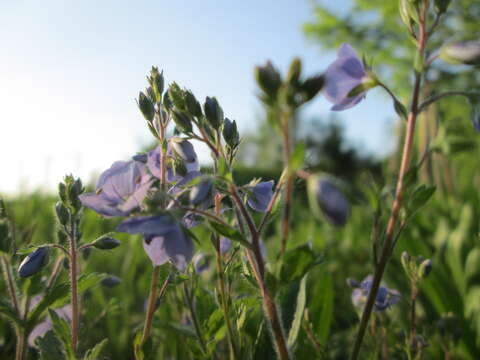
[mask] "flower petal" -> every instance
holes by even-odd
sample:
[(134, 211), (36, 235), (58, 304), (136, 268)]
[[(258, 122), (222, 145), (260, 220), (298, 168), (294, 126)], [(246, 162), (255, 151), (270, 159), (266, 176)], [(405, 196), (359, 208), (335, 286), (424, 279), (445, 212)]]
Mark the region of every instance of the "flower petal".
[(118, 225), (116, 231), (132, 234), (157, 235), (163, 235), (171, 231), (177, 226), (174, 219), (173, 219), (168, 215), (161, 215), (157, 216), (146, 216), (127, 219)]

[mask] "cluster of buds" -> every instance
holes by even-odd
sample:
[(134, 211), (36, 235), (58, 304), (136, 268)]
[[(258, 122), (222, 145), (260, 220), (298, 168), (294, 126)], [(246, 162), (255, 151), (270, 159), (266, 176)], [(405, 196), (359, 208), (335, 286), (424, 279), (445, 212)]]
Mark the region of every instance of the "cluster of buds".
[(401, 256), (401, 262), (405, 272), (411, 281), (417, 282), (427, 277), (430, 273), (432, 269), (432, 259), (426, 259), (421, 256), (413, 257), (404, 251)]

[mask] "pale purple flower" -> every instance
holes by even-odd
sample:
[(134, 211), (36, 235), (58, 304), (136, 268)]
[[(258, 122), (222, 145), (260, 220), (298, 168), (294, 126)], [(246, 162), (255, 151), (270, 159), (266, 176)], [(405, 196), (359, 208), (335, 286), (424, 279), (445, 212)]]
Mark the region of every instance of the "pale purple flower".
[(271, 181), (261, 182), (254, 186), (251, 190), (252, 194), (247, 201), (249, 206), (253, 209), (259, 212), (265, 212), (267, 209), (273, 195), (273, 185), (274, 183), (272, 179)]
[(116, 216), (126, 216), (139, 207), (146, 196), (151, 184), (151, 177), (147, 172), (144, 164), (136, 161), (117, 161), (109, 169), (102, 173), (97, 183), (95, 193), (80, 194), (80, 199), (83, 205), (92, 209), (98, 213), (107, 217)]
[[(173, 159), (175, 153), (182, 160), (185, 166), (187, 174), (193, 172), (197, 173), (200, 168), (197, 156), (191, 143), (186, 140), (179, 140), (176, 138), (171, 138), (168, 144), (166, 154), (167, 159)], [(161, 176), (161, 149), (160, 145), (148, 153), (147, 164), (148, 168), (153, 176), (160, 178)], [(168, 182), (176, 182), (180, 181), (184, 178), (185, 174), (183, 176), (175, 173), (170, 164), (167, 164), (166, 171), (166, 178)]]
[[(373, 276), (369, 275), (360, 283), (350, 280), (349, 282), (350, 286), (354, 286), (355, 288), (352, 293), (352, 302), (354, 306), (358, 309), (363, 309), (366, 303), (372, 286)], [(374, 311), (383, 311), (395, 304), (399, 301), (401, 297), (399, 292), (396, 290), (387, 288), (386, 286), (380, 285), (377, 293), (376, 300), (374, 306)]]
[(230, 240), (227, 238), (222, 236), (220, 239), (220, 253), (223, 254), (227, 253), (231, 248), (231, 240)]
[(192, 258), (193, 254), (193, 244), (191, 239), (183, 230), (178, 222), (168, 215), (161, 215), (157, 216), (147, 216), (128, 219), (124, 221), (117, 227), (117, 231), (124, 232), (131, 234), (144, 234), (143, 246), (147, 254), (155, 266), (161, 265), (169, 261), (173, 263), (178, 269), (183, 271)]
[(330, 110), (339, 111), (353, 107), (365, 98), (365, 91), (359, 94), (348, 98), (349, 92), (359, 85), (368, 78), (363, 63), (354, 50), (348, 43), (342, 44), (337, 53), (338, 57), (327, 69), (325, 75), (325, 81), (324, 94), (327, 99), (335, 105)]

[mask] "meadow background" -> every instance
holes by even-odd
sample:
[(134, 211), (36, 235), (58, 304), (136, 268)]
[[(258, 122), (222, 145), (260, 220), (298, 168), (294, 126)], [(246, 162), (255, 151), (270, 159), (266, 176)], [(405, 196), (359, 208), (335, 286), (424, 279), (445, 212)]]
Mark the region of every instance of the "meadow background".
[[(34, 2), (2, 3), (0, 17), (7, 25), (0, 33), (8, 54), (0, 60), (0, 74), (8, 80), (0, 91), (1, 151), (4, 163), (0, 181), (0, 191), (14, 217), (18, 248), (49, 242), (57, 237), (54, 217), (55, 187), (65, 173), (73, 173), (94, 187), (95, 172), (107, 168), (113, 162), (150, 147), (147, 130), (133, 100), (152, 64), (164, 69), (168, 81), (174, 80), (192, 89), (199, 98), (212, 93), (220, 98), (226, 115), (238, 120), (243, 141), (235, 175), (241, 185), (254, 177), (277, 179), (281, 171), (280, 142), (269, 127), (254, 90), (253, 66), (269, 58), (284, 67), (295, 54), (303, 58), (307, 73), (323, 71), (341, 42), (350, 42), (359, 52), (372, 55), (378, 71), (401, 96), (408, 100), (410, 89), (408, 72), (412, 50), (398, 16), (397, 3), (378, 0), (328, 2), (246, 1), (239, 4), (147, 3), (131, 8), (120, 1), (114, 10), (104, 4), (44, 6)], [(393, 358), (402, 358), (408, 309), (408, 284), (399, 260), (403, 251), (433, 259), (433, 271), (421, 286), (418, 308), (419, 328), (429, 345), (426, 349), (426, 359), (454, 358), (478, 359), (480, 355), (480, 176), (479, 135), (472, 130), (467, 103), (461, 98), (447, 98), (422, 114), (415, 143), (415, 161), (419, 161), (428, 145), (434, 148), (418, 175), (421, 182), (438, 186), (433, 199), (415, 216), (400, 240), (384, 281), (406, 297), (383, 317), (389, 331), (385, 335)], [(347, 278), (360, 280), (372, 272), (371, 245), (372, 211), (362, 197), (366, 177), (373, 178), (380, 184), (392, 184), (398, 168), (397, 138), (402, 135), (396, 116), (387, 97), (376, 90), (369, 93), (366, 101), (350, 112), (332, 116), (324, 99), (313, 102), (296, 121), (296, 137), (306, 142), (306, 167), (327, 172), (347, 181), (355, 191), (351, 219), (341, 231), (313, 218), (306, 203), (303, 181), (297, 181), (289, 248), (308, 242), (325, 257), (310, 275), (308, 312), (317, 338), (325, 348), (325, 358), (345, 359), (359, 320), (351, 301)], [(139, 237), (118, 235), (123, 244), (109, 254), (95, 250), (82, 262), (82, 270), (113, 274), (122, 280), (114, 288), (100, 285), (85, 293), (82, 320), (87, 349), (105, 337), (109, 339), (105, 353), (111, 359), (132, 359), (133, 332), (142, 325), (145, 302), (149, 287), (151, 263), (144, 252)], [(176, 325), (182, 313), (169, 310), (178, 306), (178, 295), (172, 290), (155, 315), (154, 333), (158, 341), (155, 359), (188, 358), (189, 330)], [(480, 4), (473, 0), (453, 1), (450, 20), (434, 40), (439, 44), (460, 34), (478, 34)], [(439, 90), (480, 88), (479, 69), (456, 70), (445, 65), (428, 75), (426, 88)], [(258, 359), (275, 358), (266, 331), (259, 333), (254, 323), (262, 316), (260, 300), (250, 299), (251, 312), (242, 329), (246, 337), (266, 343), (253, 356)], [(116, 223), (86, 209), (82, 225), (83, 237), (87, 241), (111, 230)], [(14, 334), (7, 321), (0, 320), (0, 359), (10, 359), (14, 351)], [(201, 305), (201, 321), (211, 325), (213, 297), (208, 285), (212, 275), (209, 271), (201, 277), (205, 303)], [(264, 235), (268, 257), (275, 258), (280, 242), (279, 221), (272, 221)], [(296, 353), (298, 359), (310, 359), (315, 350), (302, 329)], [(287, 323), (292, 311), (288, 293), (278, 294)], [(374, 335), (365, 339), (372, 350), (364, 358), (376, 357)], [(208, 253), (213, 249), (206, 243), (195, 247)], [(4, 282), (0, 282), (0, 294), (5, 294)], [(217, 325), (215, 336), (224, 337)]]

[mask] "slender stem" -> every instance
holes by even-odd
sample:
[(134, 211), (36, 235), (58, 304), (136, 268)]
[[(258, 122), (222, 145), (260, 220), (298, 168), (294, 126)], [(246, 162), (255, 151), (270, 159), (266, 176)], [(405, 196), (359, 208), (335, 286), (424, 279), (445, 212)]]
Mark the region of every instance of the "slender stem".
[(291, 174), (289, 166), (291, 155), (290, 123), (291, 113), (290, 111), (285, 111), (284, 116), (282, 129), (283, 141), (283, 153), (284, 168), (288, 170), (285, 189), (285, 200), (284, 209), (281, 227), (281, 232), (282, 236), (281, 241), (281, 247), (279, 255), (279, 258), (282, 257), (286, 250), (290, 227), (290, 220), (293, 189), (295, 174)]
[(1, 258), (3, 270), (10, 298), (11, 298), (12, 304), (16, 312), (16, 313), (20, 315), (20, 310), (17, 297), (15, 283), (14, 283), (10, 269), (9, 262), (5, 255), (1, 255)]
[[(222, 309), (224, 313), (225, 320), (227, 327), (227, 331), (231, 354), (232, 359), (240, 359), (237, 345), (235, 341), (235, 333), (232, 324), (230, 320), (230, 308), (229, 310), (230, 299), (227, 293), (226, 288), (225, 276), (223, 268), (221, 251), (220, 250), (220, 240), (219, 236), (215, 233), (214, 238), (215, 245), (216, 263), (218, 275), (218, 284), (221, 301)], [(216, 193), (215, 199), (215, 208), (216, 216), (219, 217), (221, 208), (221, 195)]]
[(236, 188), (233, 184), (230, 187), (230, 191), (233, 199), (240, 211), (246, 222), (250, 232), (253, 248), (253, 250), (247, 250), (247, 258), (250, 263), (261, 292), (264, 309), (271, 326), (270, 326), (274, 340), (275, 345), (278, 355), (281, 360), (288, 360), (290, 357), (283, 332), (283, 330), (277, 308), (272, 296), (264, 281), (265, 264), (261, 253), (259, 241), (259, 234), (251, 217), (241, 199)]
[[(415, 81), (410, 112), (407, 121), (407, 126), (400, 169), (399, 176), (397, 182), (396, 191), (391, 213), (388, 222), (381, 256), (375, 270), (371, 289), (363, 312), (351, 357), (351, 360), (357, 360), (363, 339), (373, 308), (383, 274), (393, 250), (392, 247), (395, 235), (395, 229), (402, 203), (403, 195), (404, 179), (409, 167), (413, 145), (416, 121), (419, 110), (418, 105), (422, 77), (422, 73), (416, 72), (415, 77)], [(418, 44), (418, 48), (419, 56), (424, 56), (426, 41), (426, 14), (428, 7), (426, 3), (421, 17), (420, 28), (420, 32)]]
[(79, 306), (77, 286), (77, 256), (75, 224), (73, 220), (71, 223), (70, 242), (70, 274), (71, 296), (72, 313), (71, 330), (71, 336), (73, 352), (76, 353), (78, 346), (78, 335), (79, 313)]
[(160, 266), (154, 266), (152, 273), (152, 277), (151, 282), (147, 308), (147, 312), (145, 320), (144, 327), (142, 335), (142, 344), (145, 343), (150, 335), (153, 319), (154, 311), (155, 313), (157, 295), (158, 285), (157, 287), (159, 276), (160, 270)]
[(418, 291), (417, 286), (415, 282), (412, 283), (411, 296), (410, 322), (411, 328), (411, 335), (410, 333), (411, 338), (410, 339), (411, 343), (410, 345), (414, 355), (415, 356), (417, 349), (416, 332), (417, 334), (416, 317), (416, 301), (418, 293)]
[(207, 349), (205, 340), (203, 337), (199, 323), (197, 318), (195, 309), (191, 295), (187, 287), (187, 283), (184, 283), (184, 291), (185, 299), (189, 308), (191, 317), (193, 322), (198, 341), (201, 347), (204, 354), (208, 353), (207, 352)]
[(25, 356), (25, 351), (26, 347), (25, 346), (26, 341), (26, 336), (24, 330), (18, 326), (16, 328), (16, 336), (17, 340), (16, 347), (15, 360), (23, 360)]
[(419, 110), (417, 111), (421, 112), (425, 110), (428, 106), (443, 98), (451, 96), (463, 96), (465, 97), (476, 96), (480, 97), (480, 92), (457, 91), (456, 91), (447, 91), (430, 97), (426, 99), (419, 105)]

